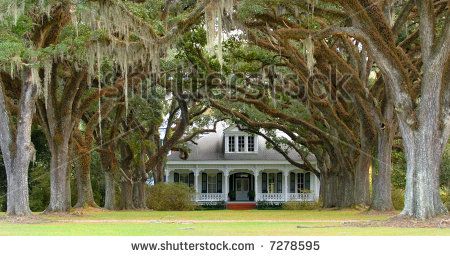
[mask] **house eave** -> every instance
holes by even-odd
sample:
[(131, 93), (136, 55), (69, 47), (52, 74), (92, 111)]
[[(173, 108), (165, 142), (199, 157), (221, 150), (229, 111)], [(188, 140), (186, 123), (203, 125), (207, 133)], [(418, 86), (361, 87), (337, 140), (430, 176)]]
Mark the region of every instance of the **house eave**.
[(284, 160), (200, 160), (202, 161), (196, 160), (191, 160), (193, 161), (185, 160), (170, 160), (168, 161), (167, 161), (166, 165), (191, 165), (189, 164), (198, 165), (291, 165), (288, 161)]

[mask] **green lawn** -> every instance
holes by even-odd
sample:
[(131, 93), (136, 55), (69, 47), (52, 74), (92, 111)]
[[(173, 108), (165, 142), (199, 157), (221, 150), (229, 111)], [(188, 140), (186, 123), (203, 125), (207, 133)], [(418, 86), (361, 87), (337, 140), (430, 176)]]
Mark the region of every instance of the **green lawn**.
[(43, 217), (45, 222), (34, 224), (15, 224), (0, 220), (0, 235), (134, 235), (138, 236), (147, 235), (178, 235), (182, 236), (205, 235), (319, 235), (450, 235), (450, 229), (428, 228), (350, 227), (344, 226), (344, 222), (351, 221), (383, 220), (389, 218), (389, 215), (368, 215), (355, 210), (327, 211), (261, 211), (256, 210), (246, 211), (232, 211), (223, 210), (219, 211), (167, 212), (142, 211), (130, 212), (126, 211), (108, 212), (91, 212), (82, 216), (74, 215), (60, 216), (35, 214)]
[[(355, 210), (299, 210), (295, 211), (281, 210), (247, 210), (243, 211), (229, 210), (210, 210), (206, 211), (116, 211), (90, 212), (81, 216), (74, 215), (73, 219), (108, 220), (278, 220), (276, 221), (285, 220), (336, 220), (383, 220), (389, 218), (389, 215), (375, 215), (363, 214), (359, 211)], [(45, 217), (55, 219), (65, 219), (68, 217), (54, 216)]]

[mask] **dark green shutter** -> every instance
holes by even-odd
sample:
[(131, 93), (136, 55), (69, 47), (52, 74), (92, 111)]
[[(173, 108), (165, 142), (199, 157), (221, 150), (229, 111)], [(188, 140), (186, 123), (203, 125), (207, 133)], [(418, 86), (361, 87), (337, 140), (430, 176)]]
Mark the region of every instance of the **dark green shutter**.
[(310, 190), (311, 189), (310, 186), (310, 172), (306, 172), (308, 173), (305, 173), (305, 188), (306, 190)]
[(230, 178), (229, 187), (229, 191), (231, 191), (229, 192), (234, 191), (235, 175), (233, 174), (229, 176)]
[(190, 172), (192, 173), (189, 173), (189, 177), (188, 181), (189, 179), (188, 183), (189, 181), (189, 186), (192, 187), (193, 187), (195, 183), (194, 180), (195, 178), (194, 173)]
[(179, 177), (179, 173), (175, 172), (174, 175), (174, 182), (179, 183), (179, 179), (180, 181)]
[(291, 172), (290, 173), (290, 193), (295, 193), (295, 173)]
[(222, 173), (218, 173), (217, 176), (217, 193), (222, 193)]
[(267, 193), (267, 173), (263, 172), (262, 175), (262, 193)]
[(277, 193), (281, 193), (283, 192), (282, 189), (282, 183), (283, 185), (282, 181), (283, 177), (282, 172), (278, 172), (280, 173), (277, 173)]
[(207, 193), (207, 175), (206, 173), (202, 173), (202, 193)]

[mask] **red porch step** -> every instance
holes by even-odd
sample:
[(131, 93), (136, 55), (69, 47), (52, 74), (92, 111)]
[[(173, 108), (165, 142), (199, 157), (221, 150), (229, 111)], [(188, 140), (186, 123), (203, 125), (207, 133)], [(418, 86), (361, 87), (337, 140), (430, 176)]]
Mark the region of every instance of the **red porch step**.
[(229, 202), (231, 203), (227, 203), (227, 209), (232, 210), (248, 210), (255, 209), (256, 207), (256, 203), (254, 202)]

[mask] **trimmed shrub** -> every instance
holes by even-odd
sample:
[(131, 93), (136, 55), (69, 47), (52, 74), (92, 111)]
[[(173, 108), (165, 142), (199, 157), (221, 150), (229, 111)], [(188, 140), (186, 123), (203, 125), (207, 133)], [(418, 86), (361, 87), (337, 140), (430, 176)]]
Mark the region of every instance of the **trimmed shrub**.
[(259, 201), (258, 201), (256, 205), (256, 209), (261, 210), (277, 210), (282, 209), (282, 207), (283, 203), (279, 202), (277, 204), (277, 202)]
[(184, 184), (176, 183), (159, 183), (155, 185), (148, 188), (148, 193), (147, 204), (148, 208), (158, 211), (184, 211), (193, 210), (196, 208), (196, 204), (192, 200), (195, 193), (193, 189)]
[(321, 208), (321, 206), (319, 202), (311, 202), (293, 201), (289, 201), (285, 203), (284, 203), (282, 207), (283, 210), (316, 210), (320, 208)]
[(405, 192), (403, 189), (395, 188), (392, 191), (391, 195), (393, 206), (395, 210), (403, 210), (404, 206), (404, 198)]
[(221, 210), (226, 209), (226, 203), (225, 201), (221, 201), (219, 202), (212, 202), (203, 204), (198, 206), (196, 210)]

